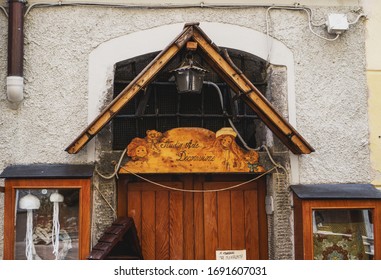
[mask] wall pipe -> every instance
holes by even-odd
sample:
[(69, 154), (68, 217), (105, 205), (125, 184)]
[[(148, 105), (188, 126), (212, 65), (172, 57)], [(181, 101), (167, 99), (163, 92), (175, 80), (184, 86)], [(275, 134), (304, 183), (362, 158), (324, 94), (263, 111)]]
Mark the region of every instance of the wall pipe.
[(26, 2), (26, 0), (9, 0), (8, 34), (8, 65), (7, 88), (7, 98), (10, 102), (17, 103), (21, 102), (24, 97), (23, 90), (24, 92), (23, 79), (23, 64), (24, 42), (24, 13)]

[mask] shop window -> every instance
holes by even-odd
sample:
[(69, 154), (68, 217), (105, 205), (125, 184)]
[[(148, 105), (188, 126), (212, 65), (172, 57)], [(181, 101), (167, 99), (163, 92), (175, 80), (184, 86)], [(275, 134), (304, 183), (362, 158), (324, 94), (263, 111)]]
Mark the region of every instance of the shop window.
[(381, 246), (380, 242), (381, 220), (381, 192), (370, 185), (362, 185), (347, 184), (343, 185), (305, 185), (291, 186), (294, 193), (294, 222), (295, 244), (295, 259), (330, 260), (370, 260), (381, 259)]
[[(155, 79), (146, 89), (142, 89), (113, 119), (113, 150), (123, 150), (134, 137), (145, 138), (147, 130), (156, 130), (162, 132), (179, 127), (201, 127), (216, 132), (222, 127), (230, 126), (228, 119), (232, 120), (236, 128), (246, 143), (252, 147), (257, 147), (263, 140), (257, 129), (260, 123), (259, 119), (253, 110), (240, 99), (232, 98), (236, 95), (229, 87), (203, 59), (202, 55), (196, 54), (194, 58), (203, 68), (208, 70), (204, 81), (213, 82), (220, 90), (221, 96), (214, 86), (204, 84), (201, 94), (178, 94), (171, 70), (175, 69), (181, 62), (185, 53), (180, 52), (158, 75)], [(261, 92), (266, 92), (267, 83), (265, 61), (253, 55), (239, 51), (230, 49), (229, 53), (232, 60), (245, 74)], [(117, 63), (115, 71), (114, 84), (114, 98), (123, 90), (148, 63), (154, 59), (157, 53), (152, 53)]]
[(30, 166), (13, 166), (6, 168), (1, 175), (5, 180), (4, 240), (4, 259), (27, 260), (70, 260), (85, 259), (89, 253), (90, 245), (90, 188), (92, 172), (92, 168), (87, 166), (44, 166)]
[(347, 210), (336, 209), (332, 210), (321, 209), (312, 211), (313, 219), (313, 242), (314, 260), (321, 260), (325, 259), (329, 260), (336, 259), (361, 260), (370, 260), (374, 259), (374, 249), (373, 218), (372, 220), (373, 212), (371, 209), (357, 209)]

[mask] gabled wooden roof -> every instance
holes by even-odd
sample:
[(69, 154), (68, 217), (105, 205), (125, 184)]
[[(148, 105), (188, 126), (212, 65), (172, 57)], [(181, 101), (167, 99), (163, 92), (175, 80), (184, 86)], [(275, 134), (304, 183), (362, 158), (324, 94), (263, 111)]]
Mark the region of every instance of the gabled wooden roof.
[(183, 49), (188, 41), (196, 42), (198, 46), (201, 50), (205, 59), (208, 63), (234, 91), (242, 99), (254, 110), (259, 117), (282, 142), (295, 154), (308, 154), (315, 151), (304, 138), (276, 111), (268, 101), (260, 92), (233, 63), (228, 56), (226, 51), (221, 51), (208, 37), (200, 28), (198, 23), (190, 23), (185, 25), (183, 31), (163, 50), (135, 78), (98, 116), (66, 149), (67, 152), (73, 154), (81, 150), (112, 118), (142, 89), (149, 85), (155, 77), (180, 50)]

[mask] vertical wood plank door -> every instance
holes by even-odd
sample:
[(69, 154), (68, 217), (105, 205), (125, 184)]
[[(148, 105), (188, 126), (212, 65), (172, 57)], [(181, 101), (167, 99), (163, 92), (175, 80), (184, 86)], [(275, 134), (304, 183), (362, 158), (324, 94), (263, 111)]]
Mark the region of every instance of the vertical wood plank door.
[(264, 200), (264, 190), (258, 191), (258, 188), (265, 188), (264, 181), (256, 181), (234, 188), (230, 188), (244, 181), (231, 180), (227, 181), (217, 181), (213, 178), (201, 175), (181, 175), (172, 180), (155, 181), (170, 188), (166, 188), (142, 181), (122, 180), (119, 189), (118, 204), (119, 216), (128, 216), (134, 219), (142, 249), (144, 259), (160, 260), (203, 259), (216, 259), (216, 250), (246, 250), (246, 259), (259, 259), (267, 258), (267, 229), (266, 218), (262, 203), (258, 200)]

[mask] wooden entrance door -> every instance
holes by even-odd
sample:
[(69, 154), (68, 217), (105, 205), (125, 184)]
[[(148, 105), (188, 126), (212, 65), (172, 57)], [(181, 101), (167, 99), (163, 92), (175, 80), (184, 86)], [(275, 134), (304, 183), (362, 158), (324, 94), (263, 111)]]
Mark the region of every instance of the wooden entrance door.
[[(247, 259), (267, 259), (267, 226), (264, 205), (265, 188), (264, 179), (245, 184), (239, 187), (222, 191), (213, 191), (231, 187), (253, 178), (244, 176), (228, 175), (211, 176), (195, 175), (180, 175), (176, 176), (162, 175), (148, 178), (165, 186), (185, 191), (174, 190), (126, 176), (120, 180), (118, 194), (118, 216), (132, 216), (137, 227), (138, 237), (141, 242), (142, 252), (145, 259), (201, 259), (216, 259), (216, 250), (246, 250)], [(192, 190), (197, 192), (186, 192)]]

